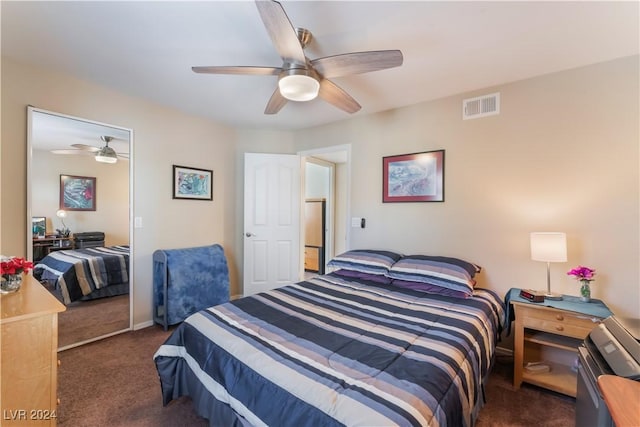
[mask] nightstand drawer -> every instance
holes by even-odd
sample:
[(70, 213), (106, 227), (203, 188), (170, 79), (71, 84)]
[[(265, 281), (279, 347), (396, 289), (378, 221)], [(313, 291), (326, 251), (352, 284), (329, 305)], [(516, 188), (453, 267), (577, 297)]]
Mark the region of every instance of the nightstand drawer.
[(595, 326), (596, 325), (589, 321), (589, 327), (586, 327), (573, 324), (569, 322), (556, 321), (552, 321), (533, 318), (523, 318), (523, 325), (524, 327), (552, 333), (558, 333), (562, 335), (577, 338), (584, 339)]
[(584, 339), (596, 325), (591, 319), (584, 315), (579, 316), (570, 312), (546, 308), (545, 307), (535, 308), (524, 307), (519, 307), (521, 314), (523, 327), (529, 328), (581, 339)]

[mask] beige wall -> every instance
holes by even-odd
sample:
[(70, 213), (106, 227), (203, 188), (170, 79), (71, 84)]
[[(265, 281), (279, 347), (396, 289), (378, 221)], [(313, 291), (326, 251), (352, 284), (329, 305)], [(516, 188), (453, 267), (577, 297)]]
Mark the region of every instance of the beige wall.
[[(351, 216), (367, 218), (367, 228), (351, 228), (351, 248), (384, 248), (409, 253), (456, 256), (480, 264), (484, 268), (478, 283), (504, 294), (510, 287), (546, 288), (546, 264), (529, 260), (529, 233), (533, 231), (565, 231), (568, 239), (568, 263), (552, 264), (552, 289), (577, 296), (579, 285), (564, 273), (580, 263), (598, 270), (592, 296), (602, 299), (619, 315), (640, 317), (639, 192), (639, 72), (637, 56), (570, 71), (553, 74), (369, 116), (361, 116), (339, 123), (295, 132), (298, 150), (324, 146), (328, 140), (338, 144), (352, 143)], [(383, 203), (381, 199), (381, 158), (386, 155), (445, 149), (445, 203)], [(501, 115), (462, 121), (462, 99), (495, 91), (501, 92)]]
[[(352, 144), (350, 215), (367, 218), (367, 229), (351, 229), (350, 248), (383, 247), (404, 252), (450, 255), (468, 259), (485, 267), (478, 281), (502, 294), (511, 287), (545, 288), (545, 265), (529, 260), (529, 232), (559, 229), (568, 233), (569, 262), (552, 265), (553, 290), (576, 295), (579, 287), (564, 272), (580, 263), (598, 270), (593, 297), (604, 299), (618, 315), (640, 316), (639, 171), (638, 56), (509, 84), (373, 115), (359, 115), (339, 123), (295, 132), (235, 130), (59, 74), (2, 61), (2, 111), (0, 253), (21, 254), (26, 249), (25, 176), (26, 104), (133, 129), (134, 133), (134, 215), (143, 217), (143, 228), (135, 230), (134, 322), (141, 323), (151, 320), (151, 255), (154, 249), (220, 242), (225, 246), (232, 273), (232, 294), (240, 293), (238, 282), (242, 264), (243, 152), (273, 152), (292, 153), (319, 147)], [(445, 203), (385, 204), (381, 203), (381, 160), (383, 156), (439, 149), (446, 149)], [(181, 164), (214, 170), (214, 202), (171, 200), (171, 164)], [(498, 90), (502, 95), (502, 115), (467, 121), (461, 121), (461, 99)]]
[[(230, 128), (195, 117), (49, 70), (43, 70), (2, 58), (1, 165), (0, 254), (26, 255), (26, 154), (27, 105), (127, 128), (133, 129), (134, 215), (143, 219), (143, 227), (135, 229), (132, 244), (134, 248), (133, 268), (134, 324), (143, 324), (152, 320), (152, 254), (155, 249), (203, 245), (218, 243), (224, 245), (231, 267), (232, 292), (237, 292), (238, 286), (234, 243), (235, 216), (234, 205), (236, 194), (234, 184), (235, 132)], [(172, 168), (174, 164), (214, 170), (213, 191), (214, 201), (172, 200)]]
[(61, 220), (56, 216), (59, 206), (60, 174), (96, 177), (96, 211), (68, 211), (64, 222), (72, 233), (98, 231), (105, 232), (105, 245), (129, 245), (129, 162), (121, 160), (114, 164), (105, 164), (97, 163), (92, 156), (80, 156), (56, 155), (44, 150), (32, 150), (32, 176), (31, 180), (32, 194), (32, 216), (45, 216), (47, 220), (47, 233), (54, 234), (56, 229), (62, 228)]

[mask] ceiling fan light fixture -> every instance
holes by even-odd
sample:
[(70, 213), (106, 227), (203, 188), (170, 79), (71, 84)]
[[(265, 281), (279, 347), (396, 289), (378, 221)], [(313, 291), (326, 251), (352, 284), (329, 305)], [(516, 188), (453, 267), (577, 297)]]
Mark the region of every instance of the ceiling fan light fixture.
[(117, 162), (118, 160), (116, 152), (110, 147), (104, 146), (97, 152), (95, 157), (96, 161), (104, 163), (108, 163), (112, 164)]
[(309, 101), (315, 99), (318, 95), (320, 85), (318, 80), (308, 74), (307, 70), (295, 69), (289, 71), (289, 74), (283, 76), (279, 79), (278, 84), (280, 93), (285, 98), (292, 101)]

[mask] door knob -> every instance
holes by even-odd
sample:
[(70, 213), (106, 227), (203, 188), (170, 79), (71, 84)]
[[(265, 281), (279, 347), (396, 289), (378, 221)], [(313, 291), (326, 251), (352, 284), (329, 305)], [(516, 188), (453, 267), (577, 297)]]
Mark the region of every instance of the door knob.
[(255, 237), (255, 234), (254, 234), (250, 232), (246, 232), (245, 235), (247, 237)]

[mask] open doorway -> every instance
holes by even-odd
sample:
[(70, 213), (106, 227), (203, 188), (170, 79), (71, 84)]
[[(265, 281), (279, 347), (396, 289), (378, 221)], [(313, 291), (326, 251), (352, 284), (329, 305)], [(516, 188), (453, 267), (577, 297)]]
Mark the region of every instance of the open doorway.
[[(304, 157), (303, 223), (305, 223), (303, 241), (305, 261), (304, 276), (306, 278), (319, 274), (324, 274), (327, 270), (326, 264), (337, 254), (347, 250), (348, 242), (348, 218), (349, 206), (348, 202), (349, 162), (350, 146), (346, 145), (298, 153)], [(314, 231), (321, 227), (321, 236)]]

